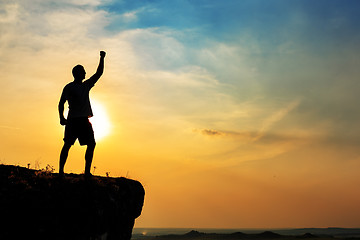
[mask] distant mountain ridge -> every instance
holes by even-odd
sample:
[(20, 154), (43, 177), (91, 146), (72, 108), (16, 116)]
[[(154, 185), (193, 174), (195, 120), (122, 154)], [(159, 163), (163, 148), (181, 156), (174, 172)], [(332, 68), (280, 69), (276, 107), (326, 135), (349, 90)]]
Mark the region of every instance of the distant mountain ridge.
[(218, 233), (204, 232), (193, 230), (183, 234), (166, 234), (162, 235), (150, 236), (136, 234), (133, 236), (133, 240), (141, 240), (139, 239), (148, 240), (274, 240), (296, 240), (305, 239), (328, 240), (332, 240), (336, 237), (342, 236), (342, 240), (348, 239), (349, 240), (360, 240), (360, 229), (332, 228), (303, 228), (301, 229), (286, 229), (270, 231), (265, 231), (254, 233), (235, 232), (231, 233)]

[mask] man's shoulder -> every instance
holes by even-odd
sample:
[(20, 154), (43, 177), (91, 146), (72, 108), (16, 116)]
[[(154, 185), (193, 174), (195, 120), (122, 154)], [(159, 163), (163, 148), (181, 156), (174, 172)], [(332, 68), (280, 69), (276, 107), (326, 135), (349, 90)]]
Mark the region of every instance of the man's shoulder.
[(64, 94), (67, 94), (73, 91), (75, 84), (75, 82), (70, 82), (64, 86), (63, 91)]
[(65, 85), (64, 89), (67, 88), (67, 89), (75, 87), (81, 87), (84, 83), (85, 82), (80, 83), (73, 81), (71, 82), (69, 82), (69, 83)]
[(68, 88), (74, 85), (74, 81), (68, 83), (64, 86), (64, 90), (66, 88)]

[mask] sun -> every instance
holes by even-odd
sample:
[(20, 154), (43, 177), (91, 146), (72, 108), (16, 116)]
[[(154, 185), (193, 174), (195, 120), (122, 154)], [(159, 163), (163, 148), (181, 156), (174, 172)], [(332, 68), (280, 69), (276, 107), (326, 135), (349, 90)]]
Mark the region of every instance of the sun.
[(102, 139), (107, 136), (110, 132), (111, 126), (106, 110), (100, 102), (96, 100), (92, 100), (91, 103), (92, 108), (94, 116), (89, 119), (92, 124), (94, 132), (95, 138), (97, 141)]

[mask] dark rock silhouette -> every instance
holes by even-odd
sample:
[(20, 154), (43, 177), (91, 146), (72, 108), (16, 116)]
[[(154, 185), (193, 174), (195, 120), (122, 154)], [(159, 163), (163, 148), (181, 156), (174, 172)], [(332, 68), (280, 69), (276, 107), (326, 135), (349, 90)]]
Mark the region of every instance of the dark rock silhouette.
[(205, 235), (205, 233), (200, 232), (193, 230), (189, 232), (184, 235), (184, 236), (189, 237), (199, 237)]
[(0, 227), (0, 239), (49, 239), (53, 240), (68, 239), (95, 239), (101, 236), (104, 239), (130, 240), (135, 219), (140, 216), (143, 205), (145, 192), (143, 186), (137, 181), (124, 178), (113, 178), (94, 176), (89, 180), (84, 179), (83, 175), (69, 174), (62, 178), (48, 171), (33, 170), (21, 167), (0, 165), (0, 209), (2, 220)]
[(266, 231), (257, 235), (262, 238), (268, 238), (270, 239), (283, 237), (281, 235), (270, 231)]
[(301, 238), (317, 238), (319, 237), (310, 233), (306, 233), (298, 237)]

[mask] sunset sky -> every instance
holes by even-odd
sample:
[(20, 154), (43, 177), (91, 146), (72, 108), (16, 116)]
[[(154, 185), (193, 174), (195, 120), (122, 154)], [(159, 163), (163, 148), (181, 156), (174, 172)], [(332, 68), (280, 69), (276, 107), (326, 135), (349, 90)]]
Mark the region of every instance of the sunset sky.
[[(57, 170), (64, 129), (59, 122), (57, 106), (63, 87), (72, 80), (71, 69), (78, 64), (84, 65), (88, 78), (96, 71), (100, 50), (106, 51), (105, 72), (91, 92), (91, 99), (94, 105), (94, 117), (105, 119), (102, 124), (108, 122), (109, 134), (98, 139), (93, 163), (96, 175), (124, 176), (140, 181), (145, 187), (146, 195), (143, 213), (137, 220), (135, 227), (244, 228), (329, 227), (360, 227), (360, 0), (344, 0), (136, 0), (0, 0), (0, 117), (0, 163), (44, 168), (48, 163)], [(65, 172), (81, 173), (84, 169), (84, 148), (76, 142), (70, 152)], [(94, 122), (96, 136), (103, 130)]]

